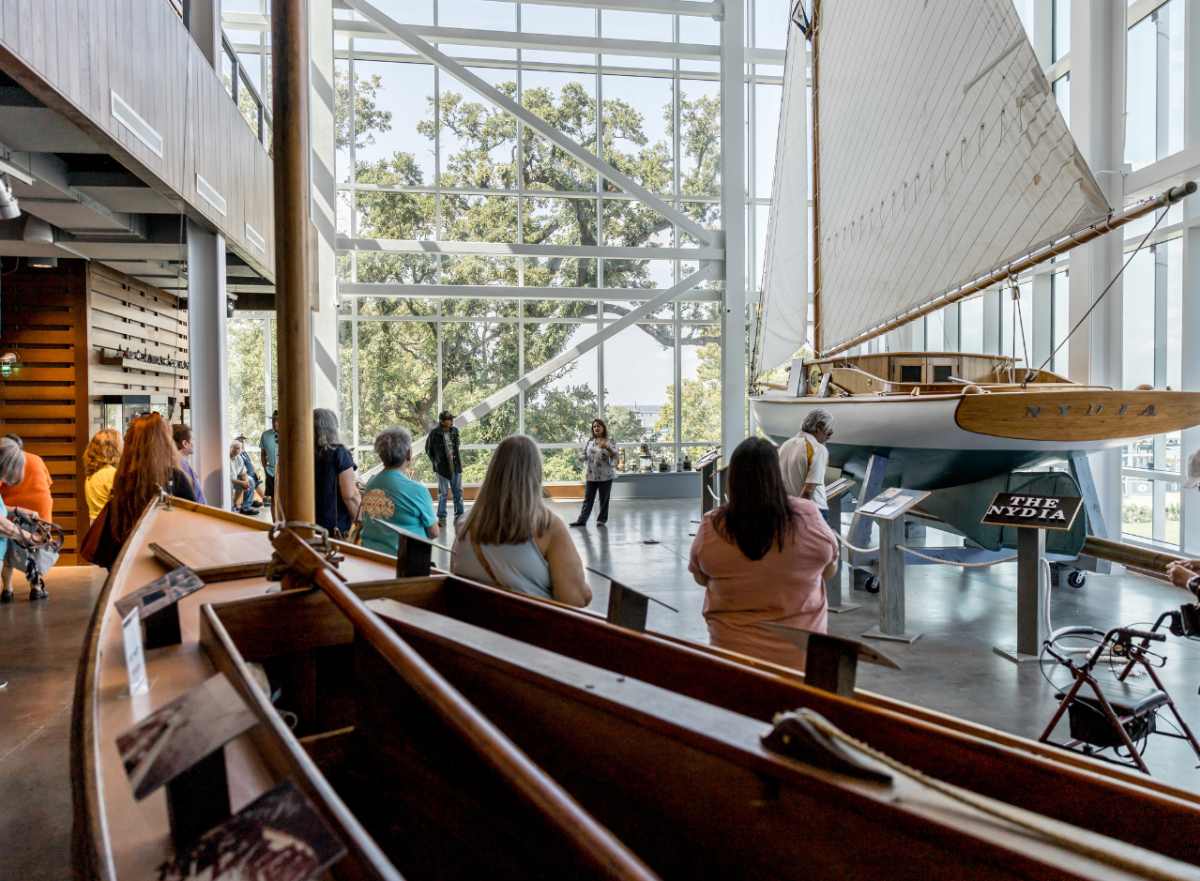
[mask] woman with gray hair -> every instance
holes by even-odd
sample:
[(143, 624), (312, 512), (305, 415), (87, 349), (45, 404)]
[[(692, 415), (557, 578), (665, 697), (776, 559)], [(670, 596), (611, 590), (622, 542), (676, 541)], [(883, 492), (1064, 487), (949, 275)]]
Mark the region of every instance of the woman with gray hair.
[[(11, 486), (20, 485), (24, 476), (25, 459), (21, 447), (10, 438), (0, 438), (0, 483)], [(7, 508), (0, 499), (0, 559), (7, 553), (8, 539), (13, 538), (28, 542), (34, 538), (7, 519)], [(8, 682), (0, 678), (0, 691), (7, 687)]]
[(834, 432), (834, 417), (827, 409), (815, 408), (807, 414), (798, 435), (785, 441), (779, 448), (780, 465), (785, 486), (789, 495), (813, 501), (826, 521), (829, 522), (828, 504), (825, 491), (825, 474), (829, 459), (829, 453), (825, 445)]
[(367, 483), (361, 501), (362, 523), (362, 545), (370, 549), (394, 555), (398, 553), (398, 533), (382, 524), (384, 522), (432, 538), (438, 537), (439, 531), (430, 494), (426, 487), (410, 477), (408, 473), (412, 460), (412, 437), (408, 429), (398, 426), (388, 426), (375, 437), (374, 448), (384, 468)]
[(505, 438), (497, 448), (474, 505), (462, 523), (454, 549), (452, 571), (467, 578), (504, 587), (511, 590), (580, 607), (591, 602), (591, 592), (584, 577), (582, 562), (563, 521), (552, 513), (542, 501), (542, 459), (536, 443), (529, 436), (515, 435)]
[(318, 408), (313, 411), (315, 458), (314, 476), (316, 522), (332, 535), (346, 536), (358, 514), (360, 497), (355, 478), (356, 465), (350, 453), (340, 441), (337, 416), (330, 409)]

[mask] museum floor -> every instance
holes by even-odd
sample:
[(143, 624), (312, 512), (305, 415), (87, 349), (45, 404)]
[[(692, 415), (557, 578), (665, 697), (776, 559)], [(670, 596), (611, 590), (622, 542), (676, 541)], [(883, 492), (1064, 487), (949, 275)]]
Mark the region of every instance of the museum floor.
[[(17, 603), (0, 607), (0, 676), (10, 683), (0, 694), (0, 879), (63, 879), (69, 877), (71, 812), (68, 766), (70, 703), (80, 645), (103, 577), (96, 569), (59, 569), (50, 575), (51, 600), (30, 605), (17, 585)], [(1053, 692), (1034, 665), (1015, 666), (992, 653), (992, 645), (1015, 640), (1015, 563), (966, 572), (936, 565), (908, 569), (908, 629), (924, 633), (913, 645), (887, 644), (884, 649), (904, 667), (903, 672), (865, 666), (859, 673), (860, 687), (1026, 736), (1036, 737), (1054, 710)], [(649, 628), (689, 639), (707, 639), (702, 612), (703, 593), (686, 570), (697, 504), (681, 500), (654, 501), (613, 501), (609, 526), (571, 530), (587, 565), (605, 571), (681, 610), (677, 614), (652, 603)], [(1178, 605), (1186, 596), (1160, 581), (1130, 575), (1089, 578), (1084, 589), (1056, 588), (1051, 595), (1054, 625), (1091, 624), (1101, 627), (1152, 621), (1161, 612)], [(1169, 660), (1160, 675), (1189, 723), (1200, 726), (1200, 644), (1171, 638), (1164, 652)], [(1183, 741), (1152, 737), (1145, 759), (1155, 775), (1200, 792), (1200, 769)], [(864, 608), (830, 618), (830, 631), (855, 638), (877, 622), (877, 596), (846, 590), (845, 594)], [(594, 592), (593, 608), (604, 610), (608, 582), (589, 573)], [(578, 501), (553, 503), (557, 514), (570, 521), (578, 511)], [(1061, 680), (1061, 670), (1047, 666), (1045, 670)], [(942, 535), (929, 531), (930, 543)]]

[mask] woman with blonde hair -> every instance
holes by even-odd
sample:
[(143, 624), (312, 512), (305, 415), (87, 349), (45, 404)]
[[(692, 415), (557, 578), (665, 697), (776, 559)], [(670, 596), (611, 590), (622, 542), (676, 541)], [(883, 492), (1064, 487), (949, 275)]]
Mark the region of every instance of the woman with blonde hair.
[(591, 592), (585, 580), (582, 562), (564, 523), (545, 506), (542, 500), (542, 459), (536, 443), (527, 436), (514, 435), (504, 439), (497, 448), (472, 510), (467, 514), (455, 544), (452, 571), (467, 578), (504, 587), (511, 590), (582, 607), (591, 602)]
[(85, 496), (88, 506), (90, 519), (95, 520), (111, 495), (113, 481), (122, 450), (122, 440), (120, 435), (115, 429), (103, 429), (95, 434), (89, 443), (84, 455), (85, 475)]

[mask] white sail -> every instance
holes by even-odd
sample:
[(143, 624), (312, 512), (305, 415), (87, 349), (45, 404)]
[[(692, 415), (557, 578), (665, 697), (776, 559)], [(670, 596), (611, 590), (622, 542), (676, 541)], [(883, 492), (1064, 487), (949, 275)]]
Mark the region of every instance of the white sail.
[(1055, 238), (1106, 216), (1110, 208), (1070, 135), (1011, 0), (925, 0), (921, 3), (881, 3), (876, 0), (822, 0), (818, 22), (819, 156), (821, 286), (818, 306), (822, 348), (827, 350)]
[(776, 161), (762, 285), (761, 337), (758, 370), (764, 372), (790, 360), (808, 337), (809, 271), (808, 151), (806, 41), (799, 28), (789, 21), (782, 101), (777, 143)]

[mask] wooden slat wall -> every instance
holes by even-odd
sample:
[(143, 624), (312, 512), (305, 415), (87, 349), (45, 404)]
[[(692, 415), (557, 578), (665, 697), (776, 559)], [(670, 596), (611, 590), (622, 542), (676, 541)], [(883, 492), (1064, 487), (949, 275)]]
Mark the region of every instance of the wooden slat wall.
[(16, 350), (19, 367), (9, 379), (0, 379), (0, 433), (14, 433), (23, 439), (26, 450), (44, 458), (52, 476), (53, 520), (66, 531), (66, 541), (59, 565), (77, 565), (77, 545), (89, 522), (84, 492), (83, 455), (90, 437), (89, 402), (87, 391), (88, 359), (87, 328), (87, 264), (82, 260), (61, 260), (58, 269), (30, 269), (23, 266), (3, 274), (0, 298), (0, 351)]
[(97, 348), (141, 350), (154, 355), (172, 358), (187, 363), (188, 357), (187, 311), (180, 308), (176, 296), (93, 261), (89, 266), (87, 287), (89, 331), (88, 376), (88, 393), (93, 397), (117, 394), (146, 394), (165, 395), (181, 399), (188, 395), (189, 386), (187, 377), (132, 370), (100, 363), (101, 353)]
[[(219, 77), (187, 32), (174, 6), (165, 0), (0, 0), (0, 67), (31, 91), (36, 97), (71, 120), (140, 177), (173, 200), (183, 197), (189, 217), (224, 234), (229, 247), (272, 279), (274, 274), (273, 183), (270, 158), (223, 87)], [(163, 154), (160, 158), (111, 114), (113, 90), (163, 137)], [(197, 170), (228, 202), (224, 216), (195, 192)], [(249, 241), (246, 233), (247, 222), (266, 240), (265, 252)]]

